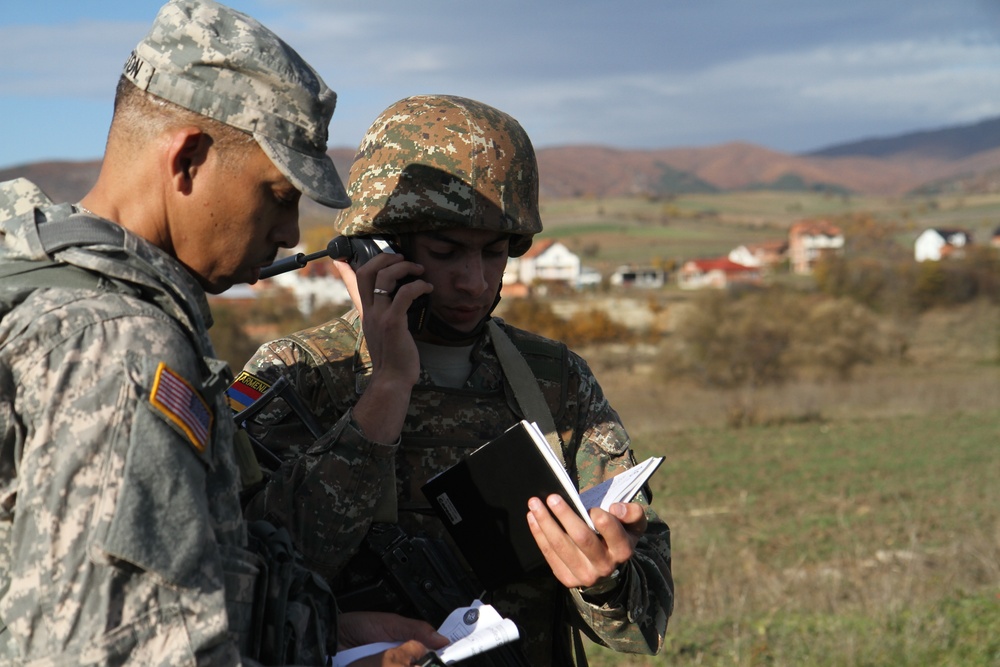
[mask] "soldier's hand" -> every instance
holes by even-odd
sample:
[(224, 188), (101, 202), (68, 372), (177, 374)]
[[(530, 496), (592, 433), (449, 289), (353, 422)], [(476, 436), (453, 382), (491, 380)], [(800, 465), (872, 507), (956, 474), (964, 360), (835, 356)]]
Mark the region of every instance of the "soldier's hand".
[(349, 663), (350, 667), (408, 667), (415, 664), (418, 660), (428, 653), (428, 648), (419, 642), (414, 640), (381, 653), (366, 657)]
[(590, 516), (599, 533), (594, 532), (560, 496), (552, 495), (543, 503), (539, 498), (532, 498), (529, 502), (528, 524), (538, 546), (557, 579), (568, 588), (587, 588), (609, 581), (619, 566), (627, 562), (634, 553), (635, 546), (646, 529), (647, 522), (643, 506), (636, 503), (617, 503), (611, 506), (611, 512), (595, 509), (590, 510)]
[(375, 442), (394, 443), (401, 432), (412, 388), (419, 379), (420, 363), (416, 344), (407, 326), (407, 309), (416, 297), (431, 290), (431, 284), (419, 279), (403, 285), (393, 298), (391, 294), (405, 277), (423, 272), (421, 266), (405, 260), (401, 255), (380, 253), (360, 267), (357, 273), (346, 262), (334, 261), (335, 265), (361, 315), (365, 341), (372, 360), (372, 374), (366, 389), (353, 409), (353, 416), (364, 435)]
[(449, 643), (446, 637), (440, 634), (427, 622), (402, 616), (397, 614), (381, 612), (349, 612), (338, 615), (338, 642), (341, 649), (345, 649), (377, 642), (403, 642), (415, 640), (432, 649), (441, 648)]

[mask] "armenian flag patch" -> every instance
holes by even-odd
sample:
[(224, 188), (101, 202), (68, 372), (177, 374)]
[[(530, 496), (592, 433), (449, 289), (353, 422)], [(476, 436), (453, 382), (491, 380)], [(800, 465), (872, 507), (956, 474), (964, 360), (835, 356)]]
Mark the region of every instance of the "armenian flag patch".
[(227, 401), (231, 409), (238, 413), (252, 405), (272, 385), (243, 370), (235, 380), (226, 393)]
[(168, 367), (165, 363), (161, 362), (157, 369), (149, 401), (185, 434), (199, 452), (204, 452), (211, 432), (213, 417), (208, 405), (196, 389), (182, 377)]

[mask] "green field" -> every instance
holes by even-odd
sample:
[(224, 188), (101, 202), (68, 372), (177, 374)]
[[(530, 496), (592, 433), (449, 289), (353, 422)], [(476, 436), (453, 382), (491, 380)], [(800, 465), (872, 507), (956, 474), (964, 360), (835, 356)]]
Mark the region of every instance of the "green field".
[(1000, 659), (1000, 459), (1000, 419), (996, 413), (940, 413), (908, 417), (743, 429), (692, 429), (661, 439), (645, 432), (635, 442), (639, 458), (655, 452), (667, 455), (669, 466), (657, 474), (653, 504), (672, 526), (677, 602), (663, 662), (594, 651), (595, 665), (694, 664), (727, 665), (996, 665)]
[[(656, 475), (654, 506), (672, 527), (677, 601), (663, 654), (653, 658), (619, 655), (593, 646), (589, 652), (594, 666), (653, 665), (1000, 665), (1000, 386), (1000, 311), (995, 304), (931, 311), (903, 325), (909, 348), (907, 365), (876, 364), (847, 381), (822, 384), (795, 383), (757, 391), (752, 400), (768, 425), (739, 429), (726, 427), (727, 412), (747, 397), (665, 379), (669, 371), (645, 362), (640, 352), (587, 351), (610, 398), (625, 419), (640, 458), (653, 453), (666, 455), (669, 465)], [(984, 242), (1000, 223), (1000, 196), (876, 199), (762, 193), (679, 197), (666, 203), (643, 200), (557, 202), (545, 208), (546, 233), (577, 251), (591, 250), (584, 263), (600, 266), (724, 254), (740, 243), (780, 238), (795, 219), (863, 214), (895, 227), (899, 243), (908, 244), (927, 227), (964, 227)]]
[(756, 390), (753, 400), (764, 424), (740, 429), (725, 426), (727, 410), (747, 397), (738, 391), (715, 391), (658, 376), (656, 363), (639, 353), (593, 349), (584, 352), (630, 431), (638, 457), (662, 453), (668, 461), (654, 479), (654, 508), (671, 525), (677, 599), (664, 654), (655, 658), (617, 655), (595, 647), (591, 652), (593, 665), (886, 665), (1000, 665), (1000, 392), (1000, 306), (979, 303), (925, 314), (913, 322), (908, 363), (874, 365), (846, 382), (796, 382)]

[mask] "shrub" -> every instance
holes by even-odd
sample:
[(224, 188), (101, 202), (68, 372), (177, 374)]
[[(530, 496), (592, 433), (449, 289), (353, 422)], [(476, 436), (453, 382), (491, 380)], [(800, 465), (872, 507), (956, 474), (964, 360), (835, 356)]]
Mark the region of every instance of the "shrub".
[(575, 316), (568, 320), (557, 315), (548, 303), (537, 299), (518, 299), (505, 304), (503, 319), (513, 325), (565, 343), (572, 348), (590, 344), (613, 342), (628, 342), (633, 339), (633, 335), (628, 328), (616, 322), (603, 310), (595, 308)]
[(894, 332), (883, 333), (875, 314), (857, 302), (772, 288), (767, 290), (740, 294), (720, 292), (704, 293), (694, 300), (692, 309), (683, 317), (661, 355), (660, 364), (666, 376), (692, 376), (707, 386), (727, 388), (751, 388), (780, 383), (797, 374), (810, 372), (816, 375), (847, 379), (857, 365), (871, 363), (891, 351), (903, 349)]
[(833, 296), (850, 298), (874, 309), (885, 312), (922, 312), (934, 307), (963, 304), (978, 298), (986, 298), (994, 302), (1000, 302), (1000, 256), (990, 247), (967, 248), (963, 257), (955, 257), (940, 261), (915, 262), (912, 257), (861, 255), (829, 256), (822, 259), (815, 268), (814, 277), (820, 290)]

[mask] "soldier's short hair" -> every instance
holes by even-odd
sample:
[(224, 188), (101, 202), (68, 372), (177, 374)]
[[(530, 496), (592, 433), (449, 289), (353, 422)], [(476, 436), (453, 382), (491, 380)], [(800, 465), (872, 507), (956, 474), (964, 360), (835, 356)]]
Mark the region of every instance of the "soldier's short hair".
[(111, 130), (112, 139), (125, 142), (130, 148), (137, 148), (164, 132), (183, 126), (195, 126), (210, 136), (223, 166), (230, 169), (239, 169), (244, 163), (244, 159), (257, 145), (253, 135), (204, 115), (199, 114), (139, 89), (126, 78), (121, 76), (116, 92)]

